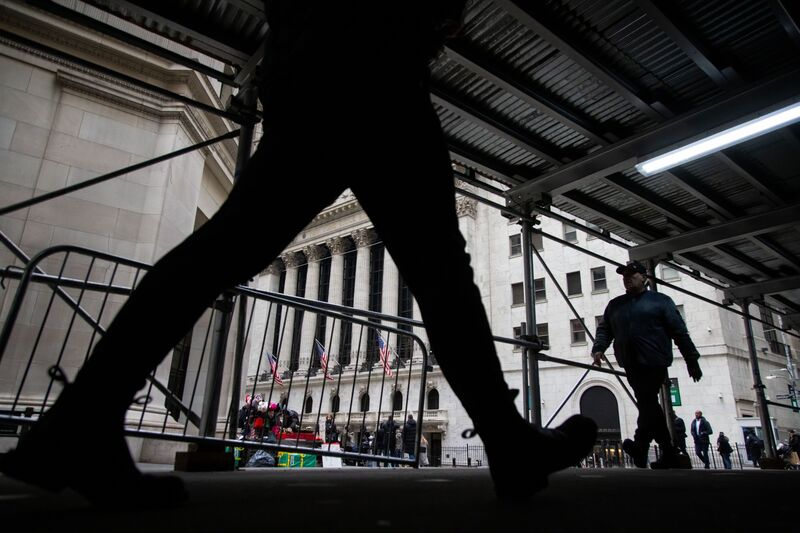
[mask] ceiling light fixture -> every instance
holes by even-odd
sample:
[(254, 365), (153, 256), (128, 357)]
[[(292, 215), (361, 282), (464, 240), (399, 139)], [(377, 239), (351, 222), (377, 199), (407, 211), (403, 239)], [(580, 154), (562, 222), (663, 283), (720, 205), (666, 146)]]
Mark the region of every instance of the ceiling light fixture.
[(649, 176), (668, 169), (729, 147), (739, 143), (770, 132), (800, 120), (800, 101), (760, 117), (729, 128), (717, 133), (637, 164), (635, 167), (642, 175)]

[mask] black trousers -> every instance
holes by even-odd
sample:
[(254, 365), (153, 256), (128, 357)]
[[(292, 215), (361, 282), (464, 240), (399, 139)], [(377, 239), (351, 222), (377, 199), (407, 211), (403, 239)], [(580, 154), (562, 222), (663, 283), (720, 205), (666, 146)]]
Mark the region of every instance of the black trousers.
[(710, 442), (695, 438), (694, 441), (696, 454), (701, 461), (707, 468), (710, 464), (709, 453), (708, 453)]
[(639, 413), (634, 440), (642, 449), (646, 449), (653, 440), (664, 450), (672, 450), (673, 448), (665, 414), (659, 402), (659, 392), (667, 376), (667, 367), (649, 367), (634, 365), (626, 365), (625, 371), (636, 398)]
[(370, 79), (341, 81), (363, 93), (351, 95), (341, 88), (309, 102), (310, 88), (299, 94), (277, 90), (269, 91), (263, 139), (223, 205), (205, 224), (157, 262), (124, 305), (76, 379), (75, 386), (94, 390), (94, 395), (126, 407), (151, 372), (221, 292), (260, 273), (313, 218), (349, 187), (354, 193), (417, 300), (433, 351), (447, 380), (473, 419), (518, 415), (508, 393), (484, 310), (456, 215), (454, 181), (448, 152), (424, 79), (387, 81)]

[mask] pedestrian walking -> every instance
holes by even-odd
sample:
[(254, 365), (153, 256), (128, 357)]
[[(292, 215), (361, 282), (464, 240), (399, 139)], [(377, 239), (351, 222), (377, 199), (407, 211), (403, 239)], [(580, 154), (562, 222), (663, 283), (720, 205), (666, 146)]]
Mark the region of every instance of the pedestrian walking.
[(694, 440), (695, 452), (703, 464), (705, 469), (710, 469), (710, 461), (708, 451), (710, 444), (710, 437), (713, 433), (711, 425), (702, 415), (702, 411), (699, 410), (695, 412), (695, 418), (691, 424), (691, 434)]
[(637, 467), (645, 469), (651, 441), (655, 440), (661, 450), (661, 457), (650, 465), (653, 469), (674, 468), (679, 467), (676, 448), (673, 444), (665, 415), (658, 401), (659, 393), (667, 378), (667, 370), (673, 361), (672, 340), (677, 345), (686, 363), (689, 374), (696, 383), (703, 375), (698, 362), (699, 354), (672, 299), (663, 294), (647, 290), (647, 270), (640, 262), (633, 261), (617, 269), (617, 273), (622, 275), (626, 293), (610, 301), (605, 310), (602, 322), (598, 325), (595, 342), (592, 348), (593, 365), (601, 366), (605, 350), (613, 343), (614, 351), (619, 365), (625, 369), (626, 375), (636, 398), (639, 415), (633, 440), (627, 438), (623, 443), (623, 450), (630, 456)]
[(417, 424), (414, 419), (413, 415), (409, 414), (403, 428), (403, 448), (404, 456), (412, 460), (416, 459), (415, 450), (416, 442)]
[(731, 456), (733, 449), (729, 441), (729, 438), (721, 431), (717, 440), (717, 451), (721, 456), (724, 468), (729, 470), (732, 469), (732, 465)]
[[(460, 29), (466, 0), (390, 2), (300, 2), (293, 0), (269, 0), (264, 6), (268, 27), (258, 90), (263, 109), (262, 138), (224, 203), (212, 218), (157, 262), (126, 301), (73, 382), (0, 464), (0, 472), (43, 488), (71, 487), (94, 503), (178, 503), (188, 498), (180, 477), (143, 475), (135, 465), (124, 437), (125, 413), (156, 367), (222, 292), (253, 277), (278, 256), (313, 218), (348, 189), (352, 191), (382, 239), (419, 306), (431, 346), (444, 376), (473, 422), (486, 450), (497, 496), (520, 499), (546, 487), (548, 475), (577, 463), (593, 446), (598, 428), (592, 420), (576, 414), (556, 429), (540, 429), (526, 422), (519, 412), (497, 356), (493, 336), (459, 227), (451, 162), (438, 117), (431, 101), (429, 62)], [(104, 438), (103, 462), (97, 461), (77, 418), (90, 411), (98, 422), (93, 429)], [(389, 197), (394, 206), (411, 206), (424, 217), (405, 217), (386, 207)], [(40, 459), (50, 455), (55, 441), (66, 460), (46, 463)], [(309, 152), (333, 171), (325, 173), (306, 163)], [(514, 442), (526, 442), (526, 463), (518, 463)], [(386, 151), (403, 155), (396, 164), (386, 165)], [(391, 106), (392, 120), (375, 111)], [(253, 246), (252, 232), (261, 230), (257, 246)]]
[(673, 420), (674, 436), (674, 443), (677, 452), (683, 455), (688, 455), (686, 444), (687, 435), (685, 421), (676, 414), (675, 415)]
[(764, 447), (763, 441), (756, 435), (755, 431), (751, 431), (746, 438), (745, 443), (746, 450), (753, 463), (753, 466), (759, 468), (761, 462), (761, 458)]

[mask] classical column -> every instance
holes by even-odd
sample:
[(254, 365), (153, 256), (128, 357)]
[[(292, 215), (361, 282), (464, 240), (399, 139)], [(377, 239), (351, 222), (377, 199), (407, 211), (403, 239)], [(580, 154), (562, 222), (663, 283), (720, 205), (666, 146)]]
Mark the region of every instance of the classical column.
[[(353, 232), (352, 236), (357, 248), (356, 269), (355, 283), (354, 308), (364, 310), (368, 310), (369, 292), (370, 264), (370, 247), (377, 239), (376, 232), (371, 228), (362, 228)], [(359, 337), (361, 337), (361, 342), (357, 347), (363, 361), (365, 357), (368, 338), (368, 333), (365, 329), (362, 336), (360, 333), (361, 327), (353, 327), (353, 346), (355, 347), (358, 342)]]
[[(413, 331), (422, 341), (425, 346), (429, 349), (426, 329), (423, 327), (414, 327)], [(422, 321), (423, 319), (417, 300), (414, 297), (413, 302), (413, 319), (415, 320)], [(413, 357), (415, 358), (414, 363), (421, 362), (421, 357), (422, 355), (419, 350), (417, 343), (414, 343)]]
[(471, 198), (460, 196), (456, 196), (456, 209), (458, 218), (459, 228), (467, 244), (467, 253), (475, 249), (475, 221), (477, 213), (477, 201)]
[[(341, 305), (342, 299), (344, 268), (344, 263), (343, 254), (351, 250), (353, 246), (353, 240), (343, 237), (334, 237), (325, 242), (331, 252), (331, 270), (329, 292), (329, 302), (337, 305)], [(341, 321), (336, 320), (333, 330), (333, 335), (329, 346), (327, 346), (330, 355), (338, 364), (339, 360), (339, 346), (341, 335)], [(329, 323), (333, 323), (332, 319)]]
[[(398, 312), (399, 276), (398, 268), (386, 249), (384, 252), (384, 265), (382, 295), (382, 312), (386, 314), (397, 316)], [(391, 341), (391, 345), (396, 348), (398, 344), (395, 336), (391, 335), (395, 340)], [(398, 325), (395, 323), (389, 325), (396, 326)]]
[[(267, 281), (267, 285), (264, 290), (274, 293), (278, 293), (280, 288), (280, 279), (281, 273), (286, 267), (281, 259), (276, 259), (270, 264), (266, 270), (268, 274)], [(267, 334), (265, 348), (272, 351), (272, 342), (274, 338), (278, 305), (274, 303), (267, 302), (265, 314), (268, 313)]]
[[(284, 307), (281, 323), (276, 325), (279, 329), (280, 341), (280, 360), (284, 366), (289, 367), (291, 355), (291, 350), (293, 329), (295, 310), (290, 307)], [(286, 252), (280, 256), (286, 267), (286, 276), (283, 293), (287, 295), (295, 295), (297, 290), (298, 272), (297, 267), (305, 261), (304, 255), (299, 252)]]
[[(263, 372), (270, 368), (264, 353), (265, 350), (271, 350), (271, 341), (273, 337), (276, 310), (277, 306), (268, 301), (258, 299), (255, 303), (250, 334), (250, 352), (248, 373)], [(280, 273), (283, 266), (281, 260), (275, 260), (259, 276), (256, 281), (256, 290), (271, 292), (277, 292), (280, 280)]]
[[(325, 247), (321, 245), (308, 245), (303, 250), (308, 262), (308, 266), (306, 284), (305, 298), (312, 300), (317, 300), (319, 287), (320, 262), (326, 253)], [(315, 334), (317, 319), (317, 314), (306, 311), (302, 329), (300, 352), (301, 357), (313, 357), (313, 343)], [(326, 339), (320, 339), (321, 343), (325, 344)], [(319, 317), (324, 320), (324, 316)]]

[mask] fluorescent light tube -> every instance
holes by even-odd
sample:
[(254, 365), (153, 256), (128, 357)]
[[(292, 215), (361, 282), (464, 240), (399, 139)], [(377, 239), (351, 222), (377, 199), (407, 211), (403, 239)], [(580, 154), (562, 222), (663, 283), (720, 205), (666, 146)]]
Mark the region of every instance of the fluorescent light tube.
[(800, 120), (800, 102), (791, 105), (757, 118), (722, 131), (638, 164), (634, 167), (643, 175), (648, 176), (693, 160), (775, 130), (792, 123)]

